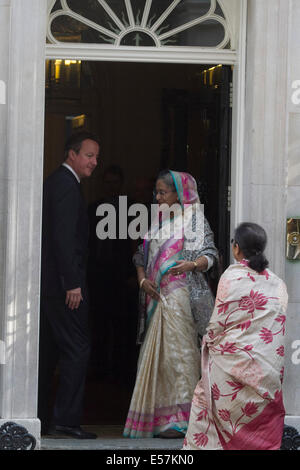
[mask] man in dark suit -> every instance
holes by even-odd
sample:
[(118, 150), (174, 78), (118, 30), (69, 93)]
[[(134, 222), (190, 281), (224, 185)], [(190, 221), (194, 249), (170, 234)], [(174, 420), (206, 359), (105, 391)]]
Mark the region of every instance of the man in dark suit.
[(85, 385), (85, 380), (90, 350), (90, 339), (88, 321), (88, 303), (86, 281), (86, 271), (89, 225), (86, 205), (81, 194), (80, 180), (90, 176), (96, 167), (99, 154), (99, 143), (97, 137), (87, 132), (81, 132), (70, 137), (65, 146), (65, 162), (47, 178), (44, 184), (43, 207), (41, 286), (40, 368), (39, 385), (39, 414), (44, 430), (49, 423), (48, 408), (48, 399), (51, 383), (51, 377), (58, 358), (59, 360), (59, 380), (49, 434), (62, 434), (81, 439), (97, 438), (95, 434), (84, 431), (80, 426)]

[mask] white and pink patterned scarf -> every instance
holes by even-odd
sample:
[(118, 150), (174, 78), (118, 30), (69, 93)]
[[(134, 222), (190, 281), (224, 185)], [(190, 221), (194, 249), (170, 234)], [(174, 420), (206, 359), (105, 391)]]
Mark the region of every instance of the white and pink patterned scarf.
[(259, 274), (248, 267), (248, 263), (244, 261), (228, 268), (222, 276), (219, 283), (214, 310), (202, 346), (202, 377), (195, 390), (188, 429), (184, 443), (184, 449), (206, 450), (211, 449), (238, 450), (274, 450), (280, 448), (285, 414), (282, 397), (282, 385), (284, 365), (284, 336), (288, 297), (285, 283), (268, 269)]

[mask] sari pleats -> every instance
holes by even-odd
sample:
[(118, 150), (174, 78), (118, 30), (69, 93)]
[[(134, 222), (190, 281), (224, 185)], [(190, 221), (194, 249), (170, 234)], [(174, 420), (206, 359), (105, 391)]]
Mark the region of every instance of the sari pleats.
[(152, 437), (169, 428), (185, 431), (188, 424), (192, 395), (200, 375), (200, 353), (198, 348), (194, 323), (190, 308), (188, 290), (184, 287), (175, 290), (159, 302), (155, 312), (151, 319), (144, 342), (141, 348), (138, 367), (136, 382), (124, 431), (124, 436), (133, 438), (144, 437)]

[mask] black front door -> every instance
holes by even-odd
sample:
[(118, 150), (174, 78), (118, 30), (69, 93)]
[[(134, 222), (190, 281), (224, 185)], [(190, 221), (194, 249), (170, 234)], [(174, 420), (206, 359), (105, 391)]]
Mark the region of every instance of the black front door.
[[(191, 89), (164, 89), (162, 98), (163, 120), (164, 125), (161, 164), (161, 168), (169, 168), (179, 171), (186, 171), (192, 174), (196, 179), (201, 202), (204, 206), (204, 211), (215, 235), (215, 242), (220, 252), (220, 272), (224, 271), (229, 264), (230, 256), (230, 208), (228, 204), (228, 199), (230, 184), (231, 126), (231, 116), (230, 91), (232, 70), (229, 66), (219, 66), (207, 72), (216, 76), (214, 78), (210, 75), (205, 82)], [(203, 75), (209, 67), (201, 71)]]

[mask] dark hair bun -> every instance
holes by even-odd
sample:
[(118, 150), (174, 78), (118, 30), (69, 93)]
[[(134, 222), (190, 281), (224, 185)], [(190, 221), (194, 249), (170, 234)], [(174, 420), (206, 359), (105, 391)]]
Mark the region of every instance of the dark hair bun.
[(246, 222), (239, 225), (235, 231), (234, 239), (238, 244), (244, 255), (249, 262), (249, 267), (257, 272), (261, 272), (265, 270), (269, 263), (264, 254), (264, 252), (267, 242), (267, 236), (265, 231), (262, 227), (254, 223)]
[(265, 270), (268, 267), (269, 263), (263, 253), (260, 253), (248, 256), (247, 255), (247, 259), (249, 260), (249, 267), (254, 270), (260, 273), (261, 272)]

